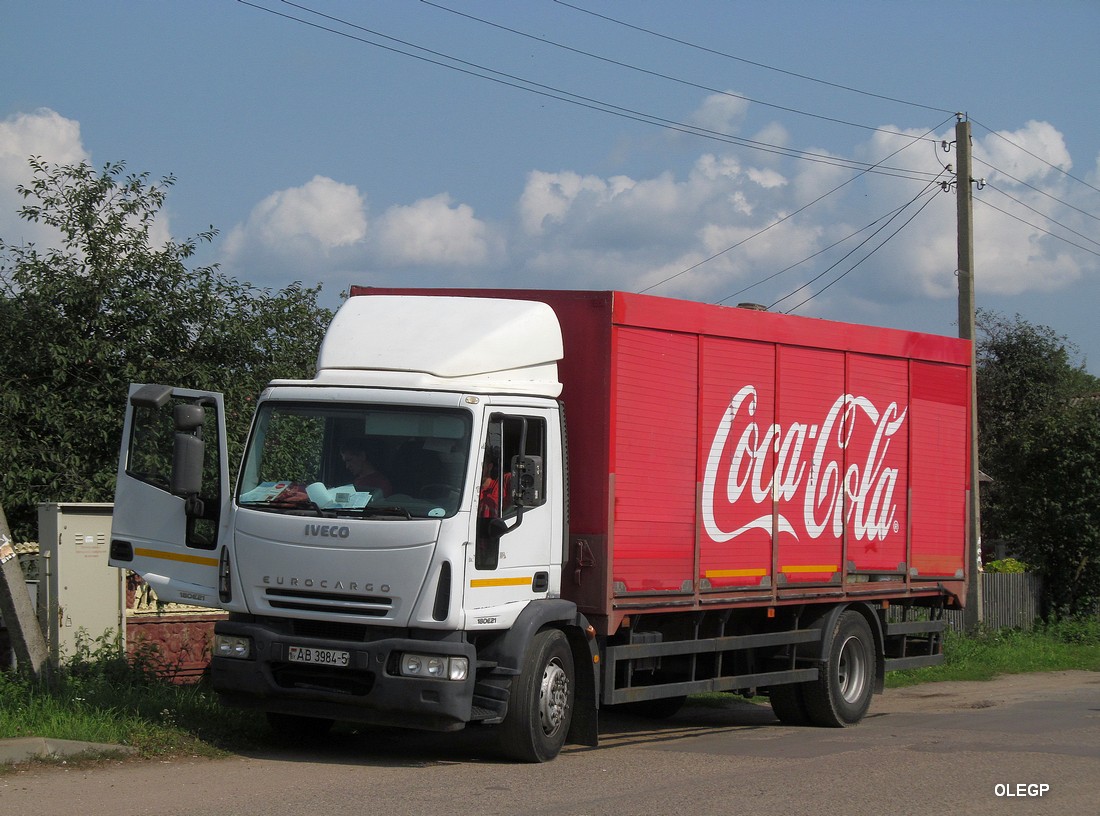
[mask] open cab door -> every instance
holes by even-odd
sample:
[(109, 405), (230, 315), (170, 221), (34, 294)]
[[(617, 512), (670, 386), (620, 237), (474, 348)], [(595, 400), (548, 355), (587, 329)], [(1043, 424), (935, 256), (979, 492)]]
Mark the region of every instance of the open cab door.
[(134, 384), (130, 387), (118, 468), (109, 565), (130, 570), (142, 575), (161, 601), (219, 608), (219, 575), (222, 563), (227, 570), (232, 537), (226, 533), (230, 501), (223, 401), (221, 394), (153, 385)]

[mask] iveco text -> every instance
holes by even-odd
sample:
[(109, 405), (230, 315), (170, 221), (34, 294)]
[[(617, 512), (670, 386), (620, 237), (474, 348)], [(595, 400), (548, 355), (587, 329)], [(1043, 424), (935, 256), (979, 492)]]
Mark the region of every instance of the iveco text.
[(329, 525), (305, 524), (304, 535), (308, 537), (326, 537), (347, 539), (350, 535), (350, 528), (347, 526)]

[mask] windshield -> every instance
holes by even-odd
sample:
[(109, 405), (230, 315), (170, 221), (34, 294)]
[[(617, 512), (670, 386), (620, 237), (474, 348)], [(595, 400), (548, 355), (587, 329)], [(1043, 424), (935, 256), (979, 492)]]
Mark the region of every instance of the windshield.
[(335, 406), (304, 403), (269, 402), (261, 405), (242, 467), (238, 501), (243, 506), (296, 514), (406, 518), (443, 518), (458, 512), (470, 443), (470, 414), (462, 410), (380, 405)]

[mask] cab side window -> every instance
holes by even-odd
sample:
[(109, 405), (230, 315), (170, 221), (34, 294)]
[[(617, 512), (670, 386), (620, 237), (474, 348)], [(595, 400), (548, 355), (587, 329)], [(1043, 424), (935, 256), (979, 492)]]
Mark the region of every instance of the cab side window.
[(495, 414), (490, 419), (479, 484), (477, 531), (475, 551), (475, 568), (480, 569), (497, 569), (501, 538), (514, 523), (513, 518), (520, 512), (519, 503), (526, 509), (543, 504), (546, 496), (527, 488), (527, 472), (533, 465), (541, 469), (545, 461), (546, 427), (543, 418)]

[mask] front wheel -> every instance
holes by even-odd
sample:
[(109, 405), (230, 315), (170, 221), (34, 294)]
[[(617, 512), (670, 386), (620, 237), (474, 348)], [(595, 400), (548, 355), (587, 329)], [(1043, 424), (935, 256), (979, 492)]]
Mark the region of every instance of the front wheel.
[(870, 626), (861, 614), (853, 610), (847, 610), (840, 615), (829, 636), (828, 661), (817, 681), (802, 684), (803, 698), (807, 713), (814, 724), (827, 727), (845, 727), (857, 724), (867, 712), (871, 701), (877, 668), (877, 652)]
[(514, 759), (525, 762), (546, 762), (557, 756), (564, 744), (570, 726), (575, 692), (573, 656), (565, 634), (558, 629), (540, 631), (529, 645), (520, 675), (514, 678), (506, 716), (501, 726), (501, 745), (507, 755)]

